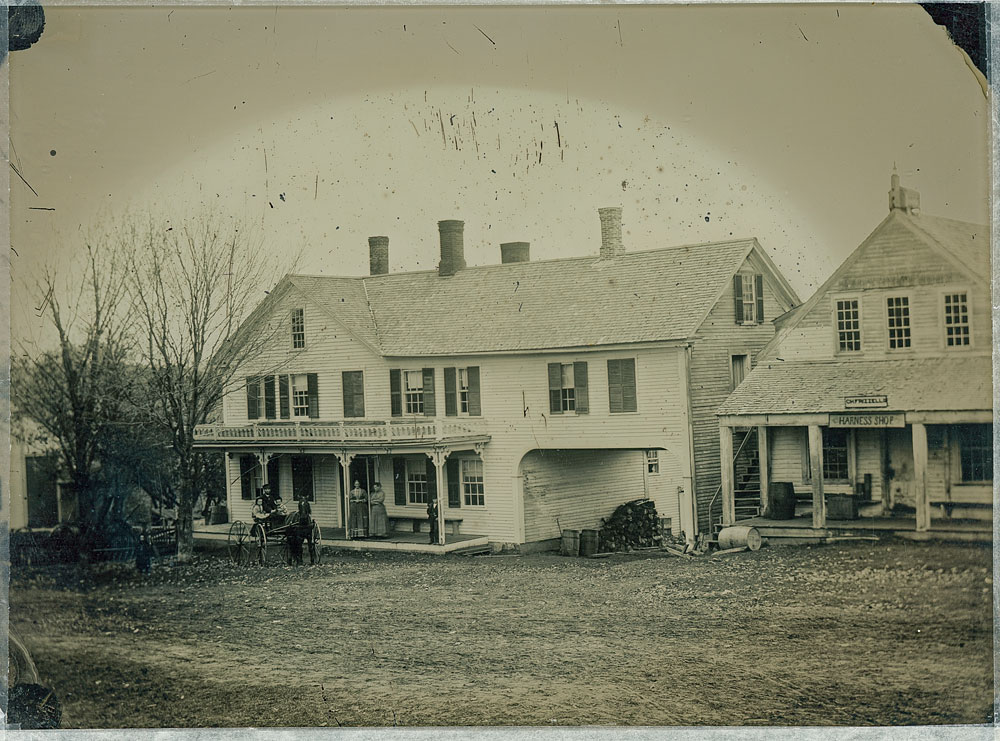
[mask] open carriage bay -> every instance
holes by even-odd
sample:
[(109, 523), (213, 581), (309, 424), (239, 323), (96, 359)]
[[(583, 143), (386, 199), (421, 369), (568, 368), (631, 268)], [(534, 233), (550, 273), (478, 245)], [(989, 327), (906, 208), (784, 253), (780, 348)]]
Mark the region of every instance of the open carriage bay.
[(326, 552), (320, 566), (241, 567), (208, 553), (187, 564), (157, 563), (147, 576), (124, 564), (22, 568), (12, 575), (10, 623), (23, 636), (44, 682), (63, 703), (63, 727), (545, 725), (859, 725), (987, 723), (993, 712), (993, 673), (991, 551), (988, 547), (893, 541), (786, 548), (689, 559), (661, 554), (585, 559), (552, 555), (480, 556)]

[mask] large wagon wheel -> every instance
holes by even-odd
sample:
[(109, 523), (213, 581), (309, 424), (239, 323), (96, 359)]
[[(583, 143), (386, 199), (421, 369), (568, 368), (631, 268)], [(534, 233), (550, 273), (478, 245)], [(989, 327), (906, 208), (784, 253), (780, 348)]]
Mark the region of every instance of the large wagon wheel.
[(235, 521), (231, 526), (227, 541), (229, 557), (234, 564), (241, 565), (247, 565), (250, 561), (250, 541), (249, 532), (246, 524), (241, 521)]
[(309, 555), (311, 565), (319, 564), (321, 559), (321, 531), (317, 522), (313, 521), (311, 532), (308, 542)]
[(261, 523), (254, 523), (250, 531), (249, 543), (250, 547), (250, 563), (262, 566), (266, 565), (267, 553), (267, 536), (264, 528)]

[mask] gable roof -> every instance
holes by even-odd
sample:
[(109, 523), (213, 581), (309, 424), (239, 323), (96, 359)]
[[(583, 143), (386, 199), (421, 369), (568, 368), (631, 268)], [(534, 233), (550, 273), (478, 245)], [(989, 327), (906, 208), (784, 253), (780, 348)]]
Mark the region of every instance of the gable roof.
[(971, 280), (982, 283), (990, 281), (990, 232), (987, 226), (923, 214), (908, 213), (900, 210), (892, 210), (889, 214), (806, 301), (780, 317), (776, 325), (776, 333), (758, 355), (761, 360), (772, 358), (784, 339), (811, 311), (837, 282), (864, 254), (867, 246), (877, 240), (883, 231), (892, 225), (903, 224), (917, 239), (968, 275)]
[[(594, 256), (468, 267), (442, 278), (435, 270), (352, 278), (292, 275), (291, 282), (356, 336), (386, 356), (424, 356), (520, 351), (689, 339), (748, 256), (756, 250), (768, 266), (772, 264), (754, 239), (737, 240), (626, 253), (609, 260)], [(799, 300), (776, 269), (778, 285), (790, 293), (789, 300)]]

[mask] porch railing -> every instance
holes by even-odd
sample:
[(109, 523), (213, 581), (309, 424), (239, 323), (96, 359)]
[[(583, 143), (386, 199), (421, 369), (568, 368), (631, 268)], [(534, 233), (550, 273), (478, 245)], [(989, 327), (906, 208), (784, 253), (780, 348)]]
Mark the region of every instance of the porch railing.
[(196, 426), (194, 435), (196, 443), (217, 442), (356, 442), (384, 442), (431, 441), (457, 437), (486, 435), (486, 422), (480, 419), (427, 418), (411, 417), (383, 420), (314, 422), (316, 421), (283, 421), (252, 423), (240, 425), (208, 424)]

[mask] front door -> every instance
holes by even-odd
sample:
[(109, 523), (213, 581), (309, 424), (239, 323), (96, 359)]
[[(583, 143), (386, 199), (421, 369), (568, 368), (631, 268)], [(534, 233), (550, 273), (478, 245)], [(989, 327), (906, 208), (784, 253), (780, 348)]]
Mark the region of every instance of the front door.
[(911, 507), (915, 505), (913, 489), (914, 471), (911, 430), (908, 426), (904, 428), (888, 428), (887, 433), (887, 452), (888, 464), (886, 473), (888, 482), (890, 508), (898, 506)]

